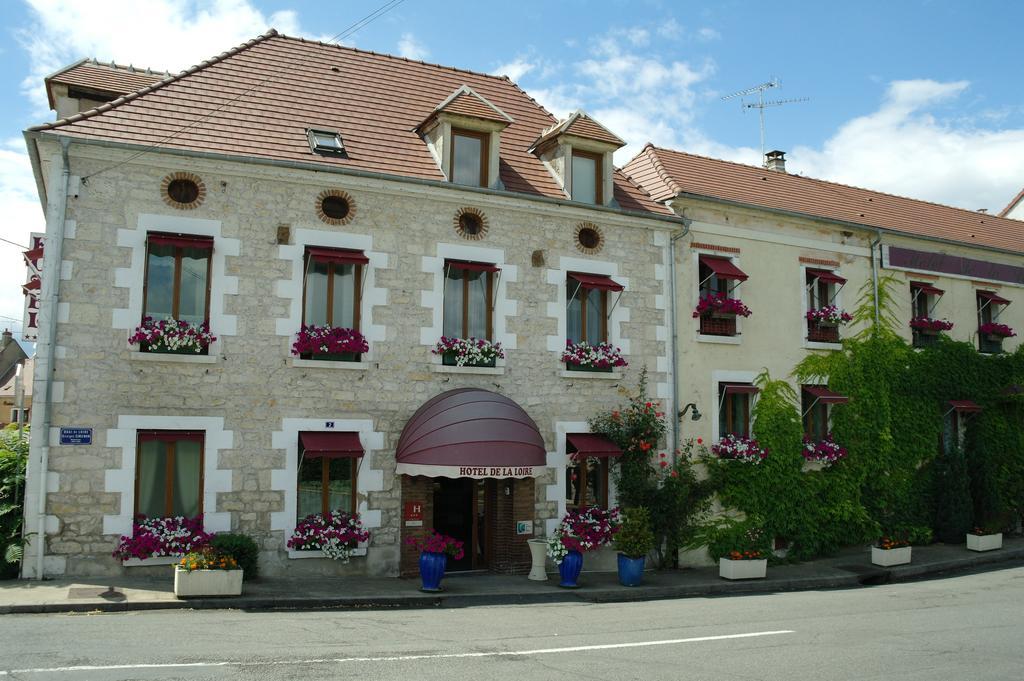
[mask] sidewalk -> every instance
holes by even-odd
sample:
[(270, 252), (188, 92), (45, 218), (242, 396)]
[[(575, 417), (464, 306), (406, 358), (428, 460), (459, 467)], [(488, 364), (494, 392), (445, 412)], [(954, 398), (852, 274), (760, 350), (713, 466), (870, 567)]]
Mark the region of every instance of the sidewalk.
[(558, 588), (556, 574), (544, 582), (529, 581), (525, 576), (482, 574), (447, 575), (443, 581), (444, 593), (428, 594), (418, 591), (419, 580), (390, 578), (322, 578), (297, 580), (268, 577), (245, 585), (242, 597), (178, 600), (174, 595), (170, 568), (166, 579), (147, 579), (126, 577), (70, 580), (0, 582), (0, 614), (227, 608), (250, 610), (291, 609), (384, 609), (571, 602), (617, 602), (841, 588), (900, 581), (987, 566), (998, 568), (1024, 565), (1024, 538), (1004, 538), (1003, 549), (984, 553), (969, 552), (964, 546), (936, 545), (913, 548), (913, 563), (889, 568), (872, 566), (868, 548), (850, 548), (833, 557), (807, 563), (770, 567), (766, 579), (734, 582), (718, 578), (717, 567), (645, 573), (645, 584), (631, 588), (619, 586), (616, 573), (585, 573), (580, 577), (581, 589), (570, 590)]

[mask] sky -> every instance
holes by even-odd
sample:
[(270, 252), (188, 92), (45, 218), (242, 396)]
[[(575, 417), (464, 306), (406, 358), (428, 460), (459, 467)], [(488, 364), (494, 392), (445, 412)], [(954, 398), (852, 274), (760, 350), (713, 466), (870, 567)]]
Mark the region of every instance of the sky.
[[(806, 2), (610, 0), (518, 0), (514, 3), (407, 0), (353, 34), (345, 30), (383, 5), (386, 0), (206, 0), (7, 0), (0, 50), (0, 202), (6, 211), (2, 238), (25, 245), (30, 231), (44, 231), (43, 218), (21, 131), (54, 118), (47, 105), (43, 77), (83, 56), (176, 72), (273, 28), (283, 33), (325, 40), (344, 34), (345, 45), (510, 77), (557, 117), (581, 107), (629, 143), (615, 158), (622, 165), (647, 143), (752, 164), (760, 163), (759, 123), (750, 97), (723, 100), (723, 96), (774, 80), (780, 85), (765, 92), (766, 100), (805, 99), (765, 109), (768, 148), (785, 150), (788, 171), (969, 209), (1001, 210), (1024, 185), (1024, 53), (1019, 32), (1024, 22), (1024, 4), (1015, 0)], [(24, 268), (18, 248), (0, 241), (0, 325), (20, 330)]]

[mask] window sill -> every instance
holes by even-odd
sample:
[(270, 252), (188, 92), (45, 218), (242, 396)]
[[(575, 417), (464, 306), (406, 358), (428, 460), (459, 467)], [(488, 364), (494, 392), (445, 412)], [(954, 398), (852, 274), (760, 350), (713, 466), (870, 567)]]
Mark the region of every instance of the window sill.
[(457, 366), (438, 364), (431, 364), (430, 368), (432, 372), (437, 373), (462, 374), (489, 375), (505, 375), (505, 367), (501, 366), (493, 367), (485, 367)]
[[(314, 559), (318, 558), (330, 560), (321, 550), (294, 550), (288, 549), (288, 559)], [(352, 550), (350, 557), (366, 556), (368, 549), (364, 546), (360, 546)]]
[(559, 375), (564, 378), (570, 378), (608, 380), (621, 380), (623, 375), (622, 372), (594, 372), (582, 371), (562, 370)]
[(218, 356), (214, 354), (208, 355), (187, 355), (163, 353), (148, 353), (133, 351), (130, 355), (131, 361), (140, 361), (164, 363), (183, 363), (206, 364), (214, 364), (218, 362)]
[(823, 350), (842, 350), (842, 343), (838, 342), (834, 343), (830, 342), (810, 341), (805, 340), (804, 347), (808, 349)]
[(293, 357), (288, 357), (289, 366), (296, 368), (314, 368), (344, 370), (364, 371), (369, 369), (373, 363), (364, 361), (358, 362), (337, 361), (329, 360), (309, 360)]
[(740, 345), (742, 340), (739, 335), (733, 336), (722, 336), (702, 334), (697, 334), (697, 342), (719, 344)]
[(175, 565), (181, 560), (182, 556), (162, 556), (160, 557), (152, 557), (145, 559), (129, 558), (122, 562), (123, 567), (135, 567), (154, 566)]

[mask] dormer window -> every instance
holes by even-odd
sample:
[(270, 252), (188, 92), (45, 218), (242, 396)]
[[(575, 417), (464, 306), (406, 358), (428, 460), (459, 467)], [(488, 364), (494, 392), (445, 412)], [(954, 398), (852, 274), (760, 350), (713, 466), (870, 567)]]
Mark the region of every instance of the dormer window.
[(454, 183), (463, 185), (484, 187), (488, 186), (487, 170), (489, 165), (488, 161), (489, 133), (452, 128), (451, 141), (450, 180)]
[(474, 187), (503, 188), (499, 174), (500, 140), (502, 131), (514, 122), (512, 118), (467, 85), (462, 85), (436, 106), (414, 130), (422, 137), (445, 179), (453, 184)]
[(348, 156), (339, 133), (336, 131), (321, 129), (308, 129), (307, 132), (308, 141), (311, 149), (314, 153), (330, 156)]
[(529, 151), (539, 157), (572, 201), (594, 205), (615, 205), (613, 197), (613, 175), (612, 154), (626, 143), (580, 110), (542, 132)]
[(571, 197), (573, 201), (600, 205), (603, 204), (602, 190), (603, 186), (602, 156), (599, 154), (573, 150), (571, 176), (572, 180)]

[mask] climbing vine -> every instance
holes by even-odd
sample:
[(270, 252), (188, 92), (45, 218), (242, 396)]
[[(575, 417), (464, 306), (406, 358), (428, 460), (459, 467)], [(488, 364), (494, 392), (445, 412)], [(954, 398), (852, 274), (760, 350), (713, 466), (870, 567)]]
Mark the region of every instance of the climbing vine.
[[(941, 337), (934, 346), (916, 351), (897, 334), (893, 300), (898, 281), (888, 276), (879, 281), (877, 324), (874, 287), (863, 287), (854, 315), (866, 328), (855, 337), (844, 341), (842, 351), (809, 356), (794, 368), (793, 377), (798, 384), (821, 383), (850, 398), (849, 403), (833, 407), (831, 421), (834, 440), (848, 449), (848, 456), (821, 470), (804, 470), (800, 400), (788, 383), (763, 373), (756, 381), (761, 390), (753, 411), (756, 437), (770, 452), (761, 465), (747, 466), (706, 457), (709, 474), (723, 505), (759, 519), (767, 533), (790, 544), (789, 556), (802, 559), (831, 553), (845, 545), (861, 543), (886, 533), (925, 543), (935, 534), (946, 541), (963, 541), (964, 530), (971, 526), (1007, 529), (1018, 527), (1024, 512), (1024, 394), (1024, 351), (1000, 355), (982, 355), (970, 344)], [(981, 406), (983, 411), (965, 416), (962, 446), (944, 440), (945, 424), (957, 415), (949, 405), (949, 400), (969, 400)]]

